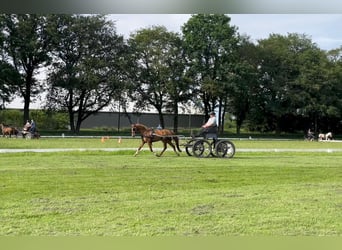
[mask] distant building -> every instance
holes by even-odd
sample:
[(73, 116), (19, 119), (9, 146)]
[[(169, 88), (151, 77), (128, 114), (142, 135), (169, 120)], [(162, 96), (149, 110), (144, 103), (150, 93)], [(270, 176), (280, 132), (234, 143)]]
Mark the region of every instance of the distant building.
[[(158, 113), (130, 113), (108, 112), (100, 112), (90, 116), (82, 122), (81, 128), (99, 128), (104, 127), (121, 129), (130, 127), (131, 123), (141, 123), (149, 127), (157, 128), (160, 123)], [(183, 129), (196, 128), (200, 127), (205, 121), (204, 115), (180, 114), (178, 116), (178, 128)], [(164, 114), (165, 128), (173, 128), (173, 114)]]

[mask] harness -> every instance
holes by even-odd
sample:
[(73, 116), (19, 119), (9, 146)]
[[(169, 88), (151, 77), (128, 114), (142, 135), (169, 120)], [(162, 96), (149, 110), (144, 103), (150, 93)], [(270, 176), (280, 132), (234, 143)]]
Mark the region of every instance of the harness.
[(143, 138), (143, 137), (150, 138), (152, 139), (153, 138), (155, 134), (154, 135), (154, 130), (153, 129), (149, 129), (147, 130), (143, 133), (144, 134), (140, 136)]

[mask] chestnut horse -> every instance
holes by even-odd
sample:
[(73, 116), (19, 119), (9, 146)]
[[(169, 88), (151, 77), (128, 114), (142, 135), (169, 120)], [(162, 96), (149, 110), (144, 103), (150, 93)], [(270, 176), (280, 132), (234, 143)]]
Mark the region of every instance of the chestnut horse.
[(1, 123), (0, 125), (2, 132), (3, 137), (7, 136), (11, 137), (11, 135), (15, 135), (17, 137), (19, 131), (15, 128), (13, 127), (7, 126)]
[[(143, 146), (147, 143), (149, 146), (151, 152), (153, 152), (152, 145), (153, 142), (162, 141), (164, 146), (164, 147), (160, 154), (156, 154), (156, 156), (160, 157), (164, 152), (167, 148), (167, 144), (171, 145), (175, 153), (179, 156), (179, 153), (176, 151), (182, 152), (179, 146), (179, 137), (174, 134), (175, 133), (167, 129), (157, 129), (155, 130), (151, 128), (149, 128), (142, 124), (136, 123), (137, 124), (132, 124), (131, 127), (132, 137), (135, 137), (136, 133), (139, 133), (141, 136), (142, 142), (140, 146), (138, 148), (134, 155), (135, 156), (139, 153)], [(172, 139), (175, 142), (176, 146), (172, 143)], [(176, 149), (177, 146), (177, 151)]]

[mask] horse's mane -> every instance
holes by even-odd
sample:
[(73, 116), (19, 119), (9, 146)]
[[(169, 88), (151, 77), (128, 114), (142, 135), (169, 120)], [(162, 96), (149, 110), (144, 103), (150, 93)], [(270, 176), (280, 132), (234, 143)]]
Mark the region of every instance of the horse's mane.
[(136, 123), (131, 125), (134, 125), (136, 127), (141, 127), (145, 129), (148, 129), (148, 127), (143, 124), (139, 123)]

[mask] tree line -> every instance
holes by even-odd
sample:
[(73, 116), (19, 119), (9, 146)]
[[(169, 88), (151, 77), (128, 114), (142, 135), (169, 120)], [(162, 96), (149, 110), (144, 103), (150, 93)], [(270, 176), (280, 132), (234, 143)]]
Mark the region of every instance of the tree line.
[[(230, 24), (230, 16), (221, 14), (194, 14), (181, 28), (181, 34), (169, 31), (163, 26), (154, 26), (137, 30), (126, 39), (116, 32), (115, 23), (105, 15), (55, 14), (48, 15), (28, 14), (0, 14), (0, 84), (2, 107), (18, 95), (24, 99), (23, 121), (29, 119), (30, 103), (37, 98), (41, 98), (43, 93), (47, 93), (43, 101), (46, 109), (52, 111), (64, 111), (68, 113), (71, 131), (78, 134), (82, 123), (88, 117), (115, 103), (125, 110), (133, 102), (134, 112), (141, 112), (153, 109), (158, 112), (160, 125), (164, 126), (164, 113), (174, 114), (174, 131), (178, 128), (178, 113), (182, 108), (189, 112), (194, 109), (207, 115), (213, 110), (217, 111), (219, 126), (223, 133), (225, 121), (230, 120), (235, 122), (238, 134), (243, 126), (253, 131), (270, 132), (293, 132), (304, 131), (310, 128), (316, 131), (333, 131), (339, 134), (342, 130), (342, 47), (329, 51), (322, 50), (305, 34), (290, 33), (286, 35), (270, 34), (268, 38), (252, 42), (248, 36), (239, 34), (238, 28)], [(38, 76), (43, 72), (46, 77), (42, 81)]]

